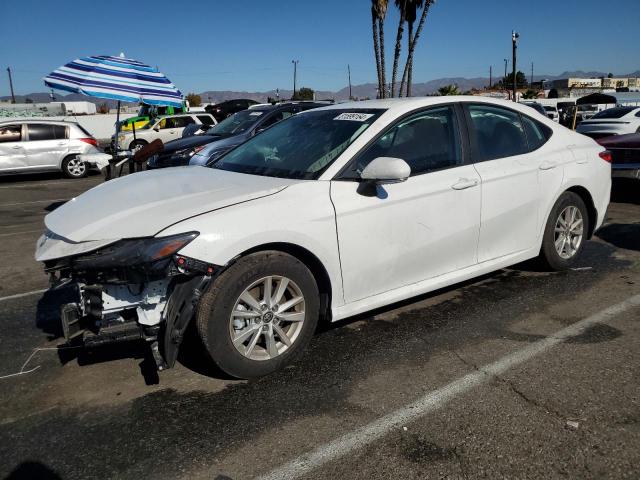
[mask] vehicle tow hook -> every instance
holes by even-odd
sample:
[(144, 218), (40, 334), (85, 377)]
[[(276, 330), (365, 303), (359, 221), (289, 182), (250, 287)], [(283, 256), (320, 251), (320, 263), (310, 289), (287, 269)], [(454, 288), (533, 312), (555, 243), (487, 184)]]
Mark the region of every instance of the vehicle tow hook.
[(162, 356), (159, 350), (159, 345), (157, 340), (150, 343), (151, 352), (156, 365), (158, 371), (162, 371), (168, 368), (168, 366)]

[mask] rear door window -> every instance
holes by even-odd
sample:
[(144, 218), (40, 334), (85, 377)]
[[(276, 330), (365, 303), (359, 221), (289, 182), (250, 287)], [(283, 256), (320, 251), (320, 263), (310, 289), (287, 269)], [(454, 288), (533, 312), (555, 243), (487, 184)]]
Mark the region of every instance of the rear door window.
[(68, 131), (66, 126), (60, 125), (52, 125), (53, 135), (56, 140), (64, 139), (68, 138)]
[(518, 112), (506, 108), (487, 105), (478, 105), (472, 104), (467, 106), (471, 121), (471, 132), (475, 142), (475, 161), (484, 161), (524, 154), (528, 152), (527, 138)]
[(53, 127), (53, 125), (47, 124), (28, 124), (27, 127), (28, 131), (29, 141), (37, 141), (54, 140), (56, 139)]
[(187, 117), (177, 117), (173, 119), (174, 121), (175, 128), (183, 128), (190, 124), (194, 124), (195, 120), (191, 117), (189, 116), (185, 116)]
[(4, 125), (0, 126), (0, 143), (11, 142), (18, 142), (22, 140), (21, 135), (22, 126), (19, 124), (13, 124), (9, 125)]

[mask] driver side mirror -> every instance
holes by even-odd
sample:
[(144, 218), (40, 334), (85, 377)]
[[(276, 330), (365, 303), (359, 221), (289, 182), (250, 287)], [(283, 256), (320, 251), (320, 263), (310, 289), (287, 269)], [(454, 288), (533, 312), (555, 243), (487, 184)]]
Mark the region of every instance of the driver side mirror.
[(378, 157), (369, 163), (360, 174), (362, 181), (371, 182), (380, 185), (405, 182), (409, 177), (411, 173), (411, 167), (403, 160), (398, 158), (386, 157)]
[(153, 130), (157, 132), (161, 131), (160, 130), (160, 126), (158, 125), (157, 125), (153, 127)]

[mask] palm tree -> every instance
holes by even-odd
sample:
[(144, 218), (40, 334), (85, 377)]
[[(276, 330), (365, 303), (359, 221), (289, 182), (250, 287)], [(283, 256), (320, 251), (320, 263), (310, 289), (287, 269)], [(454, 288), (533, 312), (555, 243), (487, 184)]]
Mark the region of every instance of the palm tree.
[(376, 65), (378, 77), (378, 82), (379, 98), (385, 98), (385, 92), (386, 77), (385, 68), (384, 41), (384, 19), (385, 19), (388, 7), (388, 0), (372, 0), (371, 8), (372, 22), (372, 27), (374, 46), (374, 52), (376, 59)]
[(409, 34), (410, 38), (409, 45), (409, 50), (400, 90), (402, 94), (402, 84), (406, 83), (406, 96), (411, 96), (413, 62), (414, 56), (414, 50), (423, 27), (430, 7), (434, 2), (434, 0), (413, 0), (414, 6), (411, 8), (414, 22), (417, 16), (417, 12), (421, 7), (423, 8), (420, 20), (414, 36), (415, 37), (411, 38), (411, 31), (413, 27), (413, 22), (409, 23)]
[(398, 66), (401, 50), (401, 42), (403, 34), (406, 15), (407, 4), (409, 0), (395, 0), (395, 3), (400, 12), (400, 19), (398, 25), (394, 55), (394, 59), (391, 83), (391, 97), (395, 97), (396, 82)]
[(378, 84), (378, 89), (380, 93), (381, 85), (381, 70), (380, 53), (379, 44), (378, 25), (378, 21), (377, 14), (375, 6), (377, 2), (376, 0), (372, 0), (371, 13), (374, 53), (376, 64)]
[(457, 85), (453, 84), (449, 85), (447, 85), (442, 87), (438, 89), (439, 94), (442, 96), (460, 95), (461, 93), (459, 90)]

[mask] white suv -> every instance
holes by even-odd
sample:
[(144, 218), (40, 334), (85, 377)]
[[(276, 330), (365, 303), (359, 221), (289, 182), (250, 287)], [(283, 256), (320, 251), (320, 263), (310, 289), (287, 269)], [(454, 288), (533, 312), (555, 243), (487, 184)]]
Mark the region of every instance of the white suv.
[(89, 165), (78, 159), (78, 155), (98, 153), (97, 142), (95, 138), (78, 124), (74, 122), (45, 120), (41, 119), (26, 121), (6, 121), (0, 122), (0, 173), (22, 173), (60, 170), (69, 178), (80, 178), (85, 176)]
[[(136, 150), (159, 138), (164, 143), (181, 138), (183, 130), (189, 125), (213, 125), (217, 124), (216, 120), (211, 114), (198, 112), (159, 117), (145, 125), (143, 128), (136, 130), (135, 139), (132, 131), (122, 132), (118, 135), (118, 149), (123, 150)], [(115, 142), (115, 134), (112, 138), (112, 146)]]

